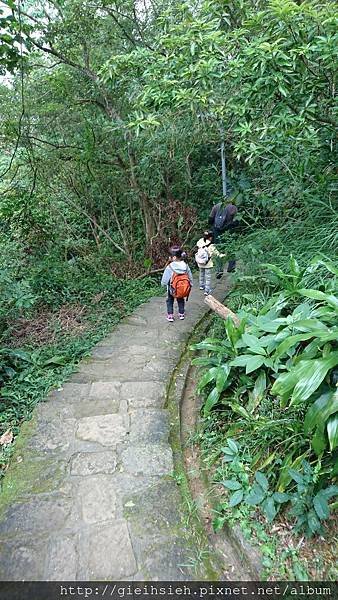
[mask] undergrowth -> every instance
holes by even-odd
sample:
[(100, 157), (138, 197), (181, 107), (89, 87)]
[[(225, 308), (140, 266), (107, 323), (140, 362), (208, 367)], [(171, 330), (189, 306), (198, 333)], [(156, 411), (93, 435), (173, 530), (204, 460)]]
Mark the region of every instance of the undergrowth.
[[(338, 338), (337, 259), (337, 214), (334, 209), (324, 224), (313, 216), (298, 223), (286, 223), (277, 229), (260, 228), (236, 240), (225, 234), (223, 241), (225, 248), (240, 261), (227, 304), (242, 320), (238, 329), (229, 321), (223, 322), (216, 318), (209, 338), (196, 345), (195, 349), (204, 353), (193, 361), (201, 366), (203, 373), (198, 388), (204, 399), (200, 429), (197, 438), (202, 448), (203, 460), (221, 494), (215, 513), (214, 528), (217, 532), (226, 523), (239, 522), (248, 539), (256, 541), (262, 551), (265, 573), (267, 577), (306, 579), (334, 578), (336, 574), (332, 565), (337, 535), (334, 498), (337, 494), (337, 437), (338, 415), (337, 392)], [(315, 547), (307, 540), (314, 534), (317, 538)]]
[[(94, 345), (101, 339), (126, 315), (130, 313), (141, 303), (161, 292), (155, 279), (147, 278), (136, 280), (119, 280), (106, 273), (78, 272), (73, 268), (73, 278), (66, 266), (56, 265), (57, 273), (46, 273), (46, 286), (40, 285), (39, 303), (20, 312), (21, 316), (34, 325), (34, 320), (41, 318), (42, 309), (47, 306), (49, 317), (56, 315), (52, 336), (48, 331), (48, 322), (43, 323), (41, 335), (33, 338), (19, 339), (22, 345), (18, 346), (17, 339), (12, 335), (18, 320), (8, 321), (3, 329), (0, 356), (0, 435), (8, 432), (15, 437), (19, 432), (21, 424), (30, 417), (36, 404), (45, 398), (50, 389), (60, 386), (75, 369), (80, 360), (89, 354)], [(58, 325), (59, 307), (66, 306), (65, 302), (79, 311), (82, 328), (68, 331), (62, 323)], [(13, 444), (4, 443), (0, 455), (0, 476), (3, 475), (12, 453)], [(41, 272), (45, 273), (45, 268), (41, 265)]]

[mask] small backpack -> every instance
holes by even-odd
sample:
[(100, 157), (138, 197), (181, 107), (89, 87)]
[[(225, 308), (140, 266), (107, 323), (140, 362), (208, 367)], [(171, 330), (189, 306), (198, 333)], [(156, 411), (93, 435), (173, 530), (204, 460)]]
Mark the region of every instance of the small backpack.
[(207, 264), (210, 258), (207, 248), (209, 246), (205, 245), (207, 246), (200, 247), (195, 255), (195, 259), (197, 264), (202, 266)]
[(216, 212), (214, 222), (214, 228), (220, 231), (224, 230), (228, 222), (228, 207), (224, 207), (221, 205), (219, 205)]
[(189, 278), (188, 273), (177, 274), (174, 270), (170, 283), (170, 292), (173, 297), (177, 299), (184, 299), (184, 298), (188, 299), (192, 287)]

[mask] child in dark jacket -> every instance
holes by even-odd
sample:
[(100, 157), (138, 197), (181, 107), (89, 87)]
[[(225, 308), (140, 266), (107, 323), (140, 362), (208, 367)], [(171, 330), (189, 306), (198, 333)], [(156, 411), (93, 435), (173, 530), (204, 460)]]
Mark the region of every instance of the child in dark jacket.
[[(161, 285), (167, 286), (168, 296), (166, 301), (167, 307), (167, 319), (170, 323), (174, 321), (174, 309), (173, 309), (175, 297), (173, 294), (172, 284), (175, 274), (180, 275), (185, 275), (187, 276), (182, 278), (182, 286), (187, 285), (191, 288), (193, 284), (193, 280), (191, 271), (184, 259), (186, 255), (182, 251), (180, 248), (176, 247), (170, 250), (169, 263), (166, 267), (162, 276)], [(185, 297), (177, 297), (178, 311), (178, 316), (181, 321), (185, 318)]]

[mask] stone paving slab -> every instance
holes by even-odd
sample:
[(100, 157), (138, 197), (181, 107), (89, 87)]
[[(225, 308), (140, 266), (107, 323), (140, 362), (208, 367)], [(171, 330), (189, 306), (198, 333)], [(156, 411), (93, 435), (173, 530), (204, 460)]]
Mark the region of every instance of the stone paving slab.
[[(50, 393), (47, 399), (36, 408), (32, 420), (24, 425), (17, 441), (15, 454), (4, 480), (0, 504), (0, 580), (183, 580), (193, 577), (187, 565), (191, 557), (179, 488), (171, 476), (174, 468), (173, 454), (169, 441), (170, 425), (168, 412), (165, 405), (168, 382), (193, 327), (206, 311), (202, 293), (194, 288), (186, 308), (186, 320), (169, 323), (165, 320), (165, 298), (153, 298), (125, 319), (93, 349), (91, 358), (83, 360), (78, 369), (61, 388)], [(213, 293), (221, 299), (226, 289), (226, 277)]]

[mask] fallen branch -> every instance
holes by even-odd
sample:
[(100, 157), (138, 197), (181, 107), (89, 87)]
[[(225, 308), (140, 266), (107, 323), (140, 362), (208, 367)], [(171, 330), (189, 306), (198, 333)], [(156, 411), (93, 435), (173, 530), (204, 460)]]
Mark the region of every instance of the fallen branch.
[(154, 275), (163, 272), (164, 268), (159, 268), (161, 269), (157, 269), (150, 271), (148, 271), (140, 275), (135, 278), (136, 280), (144, 278), (148, 276)]
[(221, 318), (225, 320), (229, 317), (231, 317), (236, 327), (240, 326), (240, 321), (236, 314), (234, 313), (215, 298), (210, 294), (206, 296), (204, 302), (208, 305), (210, 309), (217, 313)]

